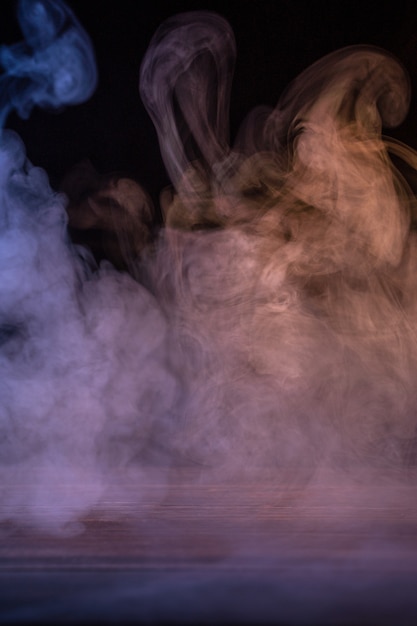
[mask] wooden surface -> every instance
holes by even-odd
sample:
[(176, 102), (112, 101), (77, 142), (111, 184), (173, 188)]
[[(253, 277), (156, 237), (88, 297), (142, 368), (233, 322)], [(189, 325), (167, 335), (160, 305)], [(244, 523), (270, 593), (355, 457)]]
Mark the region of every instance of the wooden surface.
[(417, 506), (416, 489), (412, 484), (368, 486), (337, 483), (319, 487), (279, 489), (272, 484), (197, 484), (181, 477), (167, 484), (148, 484), (148, 497), (138, 504), (132, 497), (117, 500), (114, 495), (85, 517), (81, 527), (72, 527), (73, 536), (20, 527), (10, 522), (2, 523), (0, 555), (1, 623), (211, 623), (332, 624), (417, 624)]

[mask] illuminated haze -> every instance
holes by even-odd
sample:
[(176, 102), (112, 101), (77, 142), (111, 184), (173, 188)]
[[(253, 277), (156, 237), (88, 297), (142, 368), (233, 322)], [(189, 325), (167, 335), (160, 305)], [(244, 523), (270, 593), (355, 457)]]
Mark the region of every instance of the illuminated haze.
[[(140, 94), (158, 133), (160, 149), (173, 186), (160, 194), (164, 225), (155, 241), (118, 239), (129, 271), (121, 271), (106, 260), (97, 266), (90, 251), (72, 243), (67, 230), (67, 199), (50, 188), (46, 174), (27, 161), (22, 141), (10, 130), (1, 132), (0, 279), (1, 517), (60, 532), (101, 504), (122, 497), (125, 487), (137, 502), (138, 516), (150, 482), (164, 483), (170, 470), (191, 467), (197, 480), (269, 481), (278, 486), (318, 484), (329, 475), (375, 483), (383, 476), (410, 478), (417, 450), (415, 414), (417, 382), (416, 314), (416, 239), (411, 227), (416, 198), (390, 159), (391, 153), (415, 169), (417, 156), (409, 147), (381, 136), (382, 127), (398, 126), (407, 114), (410, 99), (408, 78), (397, 60), (382, 50), (364, 46), (338, 50), (307, 69), (290, 85), (273, 110), (255, 109), (242, 124), (234, 145), (230, 145), (228, 120), (235, 54), (234, 36), (227, 22), (216, 13), (194, 12), (172, 16), (156, 31), (140, 68)], [(69, 9), (59, 1), (21, 1), (17, 12), (25, 42), (1, 49), (2, 123), (13, 108), (25, 118), (34, 106), (58, 108), (82, 102), (92, 94), (97, 80), (91, 42)], [(129, 208), (133, 220), (150, 212), (146, 191), (125, 180), (113, 186), (111, 198)]]

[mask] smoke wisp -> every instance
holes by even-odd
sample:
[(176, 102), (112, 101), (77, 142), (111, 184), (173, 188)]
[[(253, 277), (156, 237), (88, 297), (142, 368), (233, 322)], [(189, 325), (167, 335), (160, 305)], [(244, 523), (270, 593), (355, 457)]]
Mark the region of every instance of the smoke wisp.
[[(0, 474), (0, 518), (62, 532), (102, 503), (125, 492), (136, 501), (139, 516), (150, 482), (169, 483), (169, 472), (190, 467), (197, 481), (270, 481), (279, 488), (325, 482), (330, 474), (373, 484), (386, 475), (399, 481), (412, 480), (416, 461), (417, 321), (415, 196), (392, 156), (416, 169), (415, 151), (384, 136), (382, 130), (402, 123), (410, 103), (409, 81), (402, 65), (382, 49), (362, 46), (338, 50), (308, 68), (290, 85), (272, 111), (262, 107), (250, 113), (231, 146), (228, 117), (236, 48), (231, 28), (220, 15), (204, 11), (173, 16), (156, 31), (140, 68), (140, 94), (157, 130), (161, 152), (173, 186), (160, 194), (164, 223), (153, 242), (145, 233), (151, 205), (145, 190), (125, 180), (106, 191), (115, 207), (125, 207), (133, 220), (123, 227), (108, 220), (124, 263), (121, 268), (105, 260), (97, 264), (90, 250), (74, 243), (69, 236), (67, 198), (50, 188), (46, 173), (28, 162), (22, 141), (11, 131), (2, 130), (0, 148)], [(18, 14), (25, 42), (0, 49), (2, 123), (13, 108), (26, 117), (35, 105), (48, 108), (80, 103), (92, 95), (97, 79), (91, 42), (70, 10), (59, 0), (21, 0)], [(100, 209), (100, 193), (75, 218), (86, 227)], [(135, 224), (141, 237), (128, 238), (129, 224)]]

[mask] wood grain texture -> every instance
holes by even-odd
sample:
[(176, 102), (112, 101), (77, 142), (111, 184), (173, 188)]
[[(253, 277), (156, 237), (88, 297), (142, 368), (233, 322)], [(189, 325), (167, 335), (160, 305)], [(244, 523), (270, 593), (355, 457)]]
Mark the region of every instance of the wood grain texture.
[(391, 624), (417, 624), (417, 506), (414, 485), (365, 486), (335, 484), (324, 487), (277, 488), (272, 484), (199, 484), (178, 474), (169, 484), (149, 485), (148, 500), (110, 498), (67, 533), (53, 535), (4, 523), (1, 529), (0, 561), (1, 623), (150, 623)]

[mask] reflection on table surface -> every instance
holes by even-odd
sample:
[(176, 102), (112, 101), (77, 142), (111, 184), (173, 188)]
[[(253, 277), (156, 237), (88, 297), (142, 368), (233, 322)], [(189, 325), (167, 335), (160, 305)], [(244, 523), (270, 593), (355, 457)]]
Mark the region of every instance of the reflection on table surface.
[(390, 483), (366, 486), (357, 482), (278, 487), (271, 483), (201, 483), (188, 473), (176, 473), (166, 483), (142, 485), (140, 499), (134, 484), (119, 490), (124, 496), (116, 499), (117, 489), (84, 519), (52, 532), (3, 522), (1, 529), (1, 610), (3, 622), (76, 622), (197, 623), (350, 624), (415, 624), (417, 617), (417, 507), (413, 483)]

